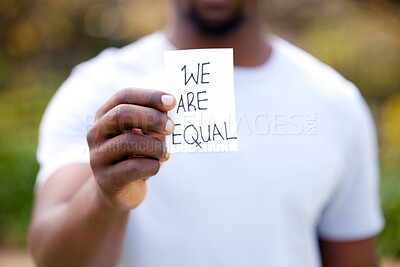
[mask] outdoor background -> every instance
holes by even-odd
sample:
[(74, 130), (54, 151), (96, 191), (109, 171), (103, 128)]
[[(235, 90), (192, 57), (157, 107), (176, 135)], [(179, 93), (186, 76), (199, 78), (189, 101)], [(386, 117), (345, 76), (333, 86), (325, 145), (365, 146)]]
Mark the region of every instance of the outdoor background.
[[(163, 26), (166, 16), (167, 0), (0, 0), (0, 191), (0, 249), (23, 249), (26, 245), (26, 236), (33, 196), (33, 187), (38, 165), (35, 158), (39, 122), (46, 105), (59, 86), (68, 76), (73, 66), (96, 55), (103, 49), (109, 46), (121, 47)], [(378, 239), (379, 254), (386, 258), (400, 258), (400, 1), (379, 0), (336, 0), (332, 1), (310, 0), (266, 0), (264, 11), (266, 15), (266, 32), (273, 32), (285, 38), (329, 64), (358, 86), (369, 104), (374, 116), (379, 136), (381, 169), (381, 198), (387, 226)]]

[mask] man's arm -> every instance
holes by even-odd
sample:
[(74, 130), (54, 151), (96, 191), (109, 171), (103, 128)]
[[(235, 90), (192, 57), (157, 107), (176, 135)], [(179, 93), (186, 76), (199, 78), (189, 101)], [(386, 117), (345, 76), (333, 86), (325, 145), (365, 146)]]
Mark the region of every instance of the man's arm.
[(129, 210), (135, 208), (143, 201), (146, 191), (145, 179), (154, 175), (158, 172), (161, 163), (169, 158), (163, 139), (165, 135), (173, 132), (173, 124), (166, 114), (175, 104), (174, 98), (167, 94), (153, 90), (126, 89), (120, 91), (115, 95), (97, 111), (95, 125), (88, 131), (87, 138), (90, 150), (90, 165), (72, 165), (62, 168), (49, 179), (36, 195), (35, 204), (29, 235), (29, 246), (37, 264), (42, 266), (115, 266), (118, 260), (126, 227)]
[(319, 242), (322, 262), (324, 267), (377, 267), (374, 242), (373, 238), (363, 240), (351, 242), (336, 242), (320, 240)]
[(36, 196), (33, 217), (29, 237), (29, 245), (38, 266), (115, 266), (119, 255), (128, 216), (128, 211), (121, 211), (113, 209), (106, 205), (101, 196), (97, 185), (91, 171), (90, 166), (86, 165), (71, 165), (60, 170), (50, 178), (43, 188)]

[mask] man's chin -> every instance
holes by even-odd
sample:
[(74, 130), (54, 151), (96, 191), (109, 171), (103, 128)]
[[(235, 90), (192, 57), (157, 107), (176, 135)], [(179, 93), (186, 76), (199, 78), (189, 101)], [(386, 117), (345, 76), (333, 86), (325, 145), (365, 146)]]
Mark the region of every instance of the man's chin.
[(192, 5), (189, 11), (188, 18), (189, 20), (197, 30), (203, 34), (215, 36), (220, 35), (226, 35), (230, 33), (235, 31), (242, 23), (244, 19), (244, 15), (240, 9), (234, 14), (228, 17), (224, 18), (220, 16), (211, 16), (211, 14), (207, 17), (201, 16)]

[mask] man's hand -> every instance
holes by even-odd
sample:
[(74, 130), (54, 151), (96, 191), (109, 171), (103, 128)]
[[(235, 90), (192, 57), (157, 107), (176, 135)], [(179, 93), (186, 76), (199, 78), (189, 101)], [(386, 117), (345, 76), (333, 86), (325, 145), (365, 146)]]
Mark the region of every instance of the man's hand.
[(164, 140), (165, 135), (172, 133), (174, 125), (171, 119), (165, 114), (175, 106), (175, 100), (173, 96), (160, 91), (130, 88), (118, 92), (96, 112), (95, 125), (88, 131), (87, 138), (90, 150), (90, 164), (101, 195), (106, 202), (113, 208), (124, 210), (135, 208), (143, 201), (146, 191), (145, 179), (154, 175), (158, 172), (161, 162), (168, 160), (169, 156)]
[(88, 133), (87, 138), (90, 148), (91, 166), (75, 164), (63, 167), (52, 175), (36, 195), (35, 206), (29, 233), (30, 248), (38, 266), (116, 266), (118, 261), (124, 237), (129, 214), (128, 209), (138, 206), (143, 199), (146, 191), (144, 179), (157, 173), (161, 161), (168, 160), (168, 154), (163, 140), (165, 136), (173, 131), (173, 124), (165, 113), (175, 106), (175, 99), (170, 95), (156, 90), (125, 89), (116, 94), (97, 111), (95, 124)]

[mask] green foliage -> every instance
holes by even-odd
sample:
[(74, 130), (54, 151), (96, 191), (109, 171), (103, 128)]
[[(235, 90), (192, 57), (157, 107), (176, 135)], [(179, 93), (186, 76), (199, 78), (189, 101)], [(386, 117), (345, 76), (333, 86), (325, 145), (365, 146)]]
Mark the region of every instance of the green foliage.
[(299, 42), (306, 50), (310, 52), (322, 61), (326, 62), (335, 68), (358, 86), (363, 93), (365, 97), (380, 99), (384, 99), (400, 89), (400, 36), (398, 32), (399, 23), (393, 24), (389, 21), (385, 19), (386, 14), (381, 12), (375, 12), (371, 10), (357, 9), (343, 14), (340, 20), (334, 18), (324, 17), (315, 17), (315, 22), (305, 28)]
[(24, 245), (30, 216), (33, 196), (33, 187), (38, 167), (35, 156), (37, 143), (37, 137), (38, 127), (41, 115), (54, 90), (59, 85), (54, 76), (52, 79), (44, 79), (39, 83), (33, 84), (29, 83), (23, 86), (0, 92), (0, 114), (2, 114), (2, 118), (0, 126), (0, 231), (0, 242), (10, 243), (20, 245)]
[(382, 168), (381, 193), (381, 198), (384, 215), (386, 221), (385, 223), (385, 227), (383, 231), (378, 238), (378, 247), (380, 255), (394, 257), (400, 257), (400, 193), (399, 195), (400, 181), (399, 179), (400, 175), (400, 168), (397, 164), (397, 166), (386, 167)]
[(0, 235), (4, 242), (22, 245), (25, 243), (25, 238), (31, 210), (31, 206), (33, 194), (33, 186), (36, 172), (38, 168), (34, 155), (34, 149), (31, 148), (27, 150), (14, 148), (6, 151), (0, 151), (0, 171), (1, 175), (0, 186), (0, 202), (2, 203), (0, 206)]

